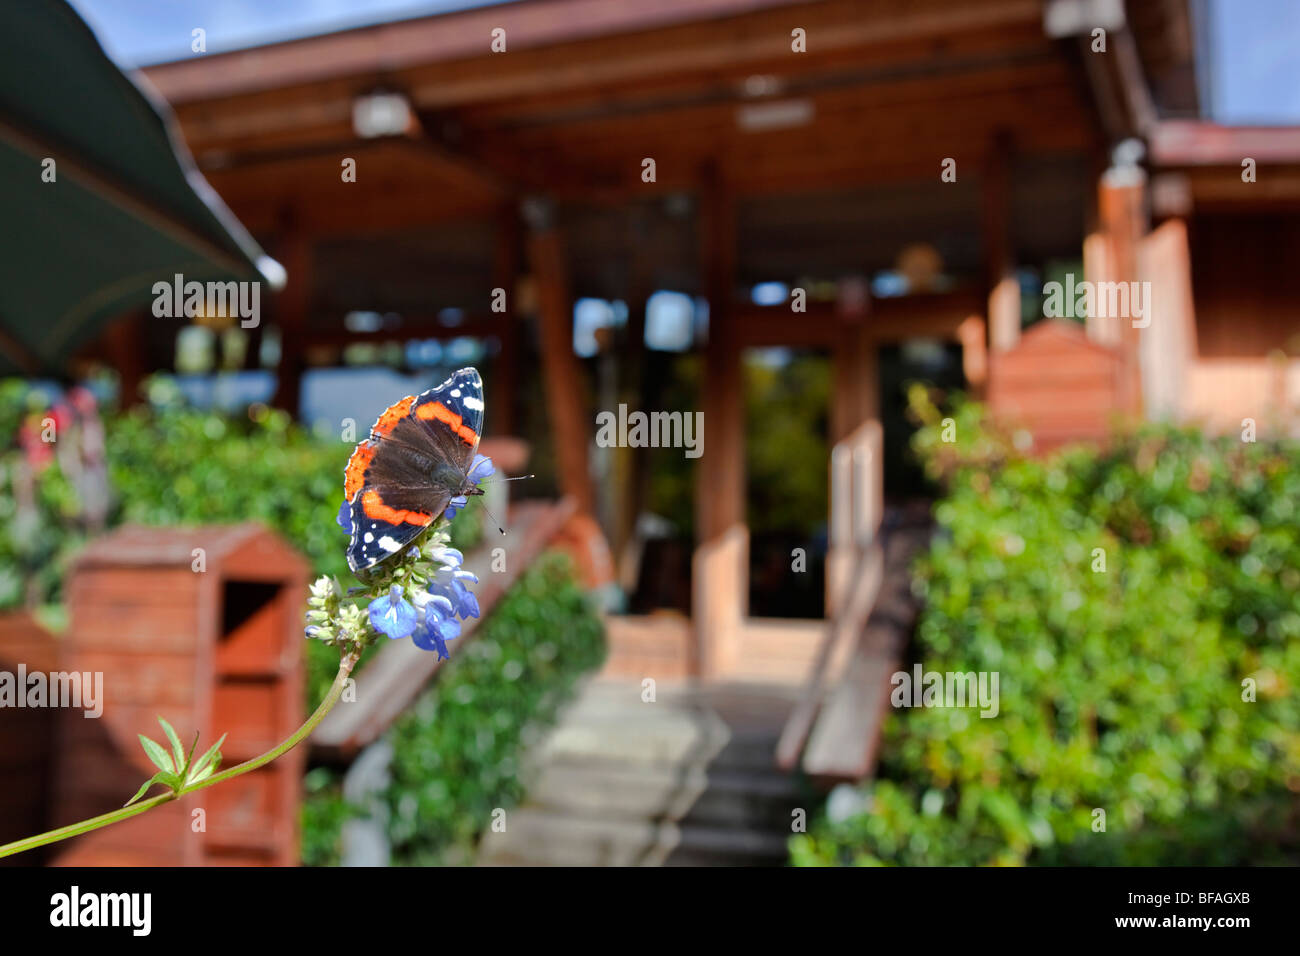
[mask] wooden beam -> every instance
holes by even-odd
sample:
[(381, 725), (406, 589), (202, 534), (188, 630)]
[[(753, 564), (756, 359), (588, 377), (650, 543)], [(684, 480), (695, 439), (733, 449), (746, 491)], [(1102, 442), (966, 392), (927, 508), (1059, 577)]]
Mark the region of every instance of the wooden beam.
[[(418, 71), (423, 83), (411, 86), (417, 106), (425, 107), (565, 88), (618, 77), (662, 76), (667, 72), (718, 70), (729, 64), (790, 53), (791, 27), (804, 27), (820, 53), (867, 45), (883, 50), (909, 41), (958, 38), (976, 30), (1009, 30), (1041, 22), (1040, 0), (995, 0), (955, 7), (944, 0), (912, 0), (904, 11), (886, 0), (822, 0), (661, 0), (651, 5), (589, 0), (550, 0), (465, 11), (350, 30), (228, 53), (155, 65), (146, 71), (151, 82), (170, 103), (231, 97), (263, 90), (320, 83), (343, 77), (367, 77), (379, 81)], [(506, 29), (509, 57), (491, 54), (493, 28)]]
[(583, 371), (573, 350), (573, 304), (568, 285), (568, 273), (559, 231), (550, 218), (550, 213), (534, 205), (535, 217), (529, 224), (527, 243), (528, 260), (538, 293), (538, 310), (544, 383), (560, 487), (564, 493), (574, 499), (579, 512), (594, 516), (596, 498), (588, 461), (588, 441), (590, 430), (585, 410)]
[[(871, 300), (870, 310), (861, 316), (846, 320), (861, 326), (866, 337), (876, 346), (920, 338), (934, 338), (959, 342), (959, 329), (968, 317), (982, 312), (984, 304), (980, 296), (969, 290), (948, 293), (923, 294)], [(834, 302), (809, 302), (805, 313), (791, 314), (788, 305), (758, 306), (747, 303), (733, 306), (735, 337), (739, 347), (789, 346), (834, 349), (840, 345), (846, 318)]]
[(1163, 120), (1154, 126), (1149, 145), (1151, 162), (1159, 166), (1195, 166), (1218, 165), (1235, 168), (1240, 183), (1241, 161), (1248, 157), (1255, 159), (1258, 164), (1294, 165), (1300, 162), (1300, 127), (1292, 126), (1273, 127), (1227, 126), (1205, 121)]

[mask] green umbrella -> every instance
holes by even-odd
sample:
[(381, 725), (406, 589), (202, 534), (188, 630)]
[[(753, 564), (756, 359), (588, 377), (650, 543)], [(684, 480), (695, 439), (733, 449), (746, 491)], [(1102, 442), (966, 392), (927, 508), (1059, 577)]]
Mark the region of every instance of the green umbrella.
[(154, 284), (181, 275), (186, 282), (263, 281), (262, 294), (283, 285), (283, 269), (260, 249), (199, 174), (177, 133), (168, 107), (137, 78), (126, 75), (108, 58), (90, 29), (63, 0), (24, 0), (0, 6), (0, 374), (63, 375), (68, 356), (95, 337), (108, 320), (152, 302)]

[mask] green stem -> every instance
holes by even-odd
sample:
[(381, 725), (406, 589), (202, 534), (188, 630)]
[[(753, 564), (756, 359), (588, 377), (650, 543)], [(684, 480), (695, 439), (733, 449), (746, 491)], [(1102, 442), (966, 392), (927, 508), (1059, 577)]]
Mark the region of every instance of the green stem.
[(66, 839), (133, 817), (178, 798), (256, 769), (281, 756), (309, 736), (338, 701), (348, 678), (359, 657), (357, 653), (349, 652), (341, 658), (339, 670), (327, 695), (315, 711), (295, 733), (267, 752), (238, 765), (213, 775), (198, 783), (183, 787), (178, 790), (150, 798), (126, 807), (34, 836), (0, 846), (0, 858), (19, 853)]

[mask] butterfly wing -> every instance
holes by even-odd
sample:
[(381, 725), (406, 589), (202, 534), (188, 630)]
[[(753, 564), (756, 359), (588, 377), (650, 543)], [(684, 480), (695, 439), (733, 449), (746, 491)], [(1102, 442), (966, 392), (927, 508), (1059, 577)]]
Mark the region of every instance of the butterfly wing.
[(414, 400), (410, 417), (425, 429), (430, 443), (437, 448), (440, 458), (455, 467), (463, 476), (468, 474), (478, 447), (482, 428), (484, 408), (481, 379), (477, 370), (471, 367), (459, 370), (439, 386), (423, 393)]
[(354, 572), (370, 567), (403, 549), (444, 512), (452, 496), (460, 491), (477, 450), (483, 415), (482, 386), (477, 370), (466, 367), (438, 386), (418, 396), (409, 396), (389, 407), (377, 420), (368, 439), (357, 446), (345, 470), (345, 495), (351, 506), (352, 536), (347, 553), (349, 565)]

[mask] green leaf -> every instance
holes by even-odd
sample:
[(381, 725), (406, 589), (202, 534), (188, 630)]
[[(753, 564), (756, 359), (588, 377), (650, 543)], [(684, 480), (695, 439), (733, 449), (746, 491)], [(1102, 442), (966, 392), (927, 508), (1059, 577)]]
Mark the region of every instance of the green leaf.
[(141, 798), (151, 786), (157, 783), (162, 783), (168, 786), (173, 791), (178, 788), (175, 787), (176, 779), (173, 774), (168, 773), (164, 771), (160, 771), (142, 785), (133, 797), (128, 800), (124, 806), (129, 806)]
[(175, 730), (166, 720), (160, 716), (157, 718), (163, 729), (171, 745), (175, 764), (175, 770), (179, 771), (183, 770), (185, 763), (185, 753), (182, 745)]
[(171, 758), (162, 746), (141, 734), (137, 734), (149, 759), (162, 770), (173, 774), (176, 769), (173, 765)]
[(185, 761), (184, 769), (187, 770), (192, 764), (194, 752), (196, 750), (200, 735), (199, 731), (196, 730), (190, 749)]
[(227, 734), (223, 734), (213, 746), (201, 756), (197, 762), (193, 764), (189, 772), (188, 783), (196, 783), (210, 775), (219, 767), (221, 762), (220, 747), (226, 738)]

